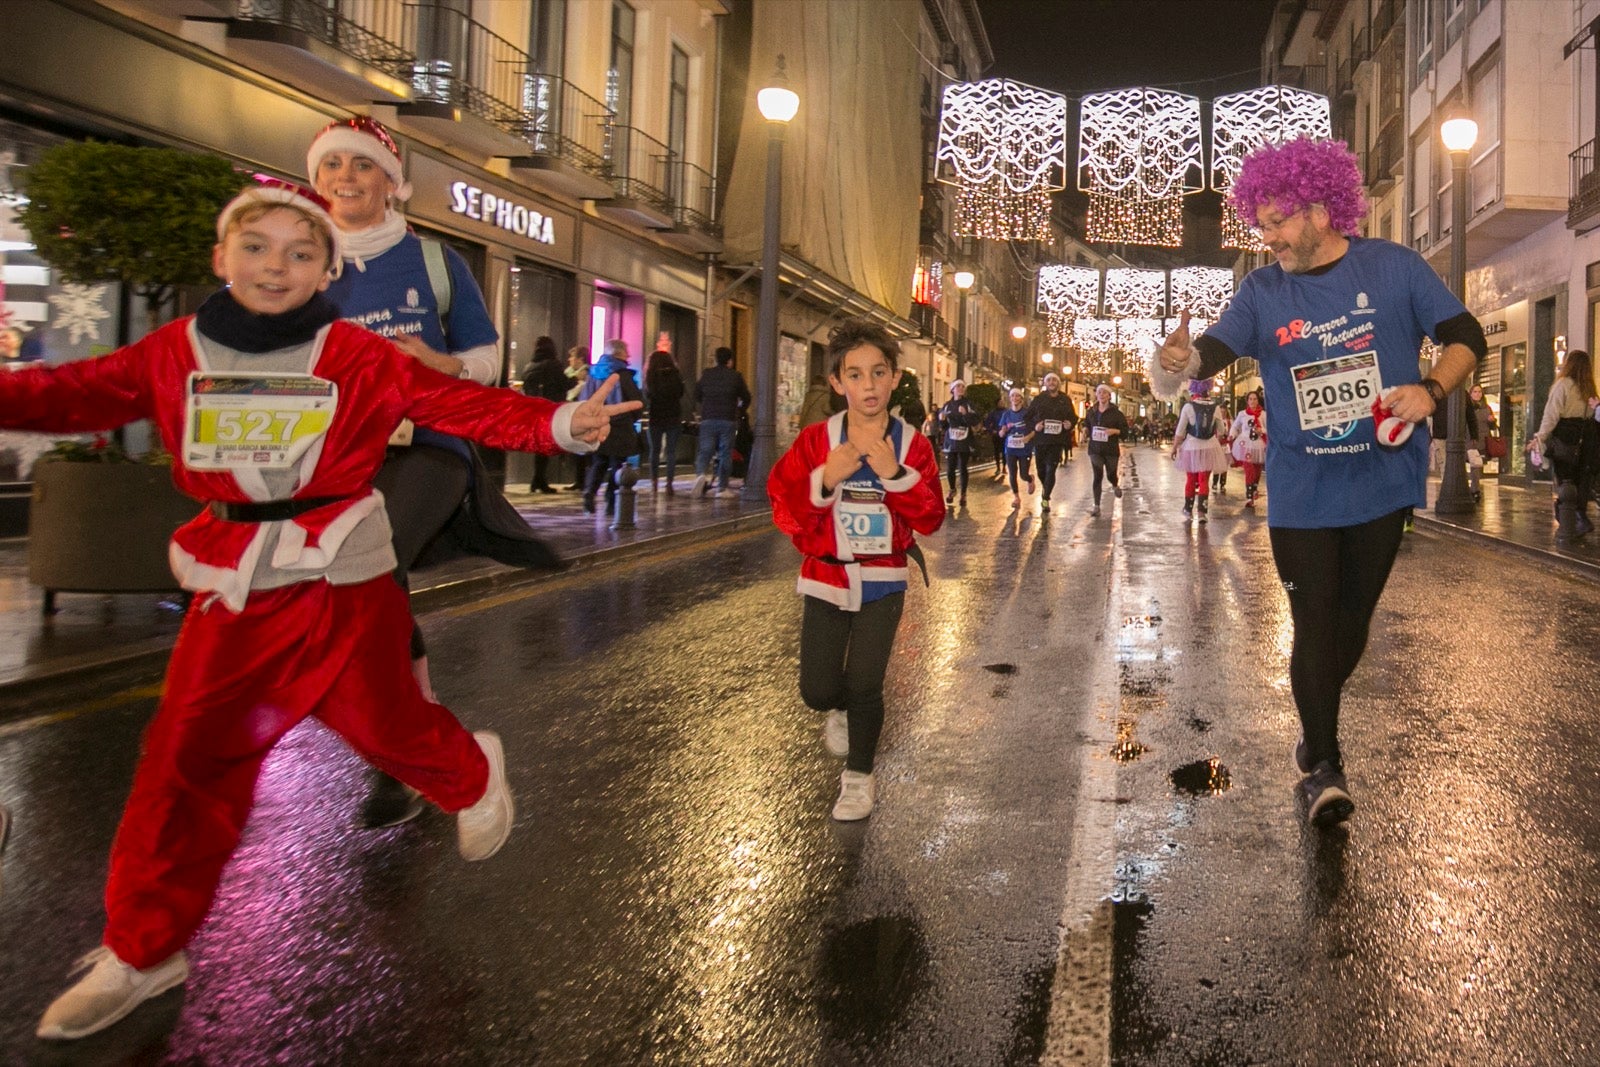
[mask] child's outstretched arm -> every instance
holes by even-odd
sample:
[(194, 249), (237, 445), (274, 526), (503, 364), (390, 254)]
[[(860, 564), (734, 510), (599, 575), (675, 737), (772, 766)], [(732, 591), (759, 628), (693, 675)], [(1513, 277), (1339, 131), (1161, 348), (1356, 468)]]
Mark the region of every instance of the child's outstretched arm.
[(32, 367), (12, 372), (0, 372), (0, 426), (13, 429), (61, 433), (76, 433), (108, 430), (152, 415), (148, 373), (149, 355), (140, 341), (102, 357), (50, 367)]

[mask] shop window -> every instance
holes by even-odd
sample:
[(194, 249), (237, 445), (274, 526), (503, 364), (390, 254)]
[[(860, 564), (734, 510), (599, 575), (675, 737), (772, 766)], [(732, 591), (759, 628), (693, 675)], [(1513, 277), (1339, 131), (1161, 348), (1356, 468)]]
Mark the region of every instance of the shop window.
[(541, 336), (549, 336), (554, 342), (564, 367), (566, 349), (583, 341), (574, 336), (571, 320), (573, 280), (569, 275), (547, 269), (527, 261), (518, 260), (510, 270), (510, 320), (507, 332), (507, 357), (511, 374), (520, 379), (533, 355), (534, 341)]
[(590, 334), (591, 362), (596, 361), (604, 354), (606, 341), (619, 338), (628, 345), (629, 365), (638, 368), (642, 366), (644, 322), (644, 297), (640, 295), (597, 282), (591, 311)]

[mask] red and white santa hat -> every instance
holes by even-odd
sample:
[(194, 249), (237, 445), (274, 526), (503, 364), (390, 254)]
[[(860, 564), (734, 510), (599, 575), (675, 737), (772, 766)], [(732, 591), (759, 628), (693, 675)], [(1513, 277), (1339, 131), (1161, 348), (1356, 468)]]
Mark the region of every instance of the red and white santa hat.
[(267, 175), (257, 174), (252, 176), (252, 182), (222, 209), (216, 223), (218, 241), (223, 242), (233, 216), (247, 207), (259, 205), (279, 205), (292, 206), (312, 217), (325, 230), (331, 246), (331, 270), (336, 278), (341, 271), (343, 262), (340, 231), (331, 218), (331, 206), (328, 201), (310, 188)]
[(387, 129), (379, 122), (369, 117), (359, 115), (330, 123), (313, 140), (307, 153), (307, 176), (314, 184), (319, 165), (324, 155), (335, 150), (370, 158), (389, 178), (394, 186), (393, 198), (403, 201), (410, 197), (413, 188), (404, 176), (400, 150)]

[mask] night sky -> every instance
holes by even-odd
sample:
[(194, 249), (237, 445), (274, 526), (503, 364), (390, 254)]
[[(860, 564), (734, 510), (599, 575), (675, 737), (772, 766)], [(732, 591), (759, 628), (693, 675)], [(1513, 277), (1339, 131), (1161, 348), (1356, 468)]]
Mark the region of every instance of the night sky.
[[(1260, 86), (1261, 50), (1276, 0), (977, 0), (996, 60), (978, 78), (1006, 77), (1069, 96), (1069, 167), (1077, 159), (1076, 100), (1086, 93), (1144, 85), (1170, 89), (1199, 97), (1204, 104), (1215, 96)], [(1217, 248), (1216, 221), (1221, 208), (1220, 197), (1207, 191), (1186, 198), (1184, 262), (1226, 265), (1233, 256)], [(1159, 265), (1162, 253), (1130, 246), (1124, 252), (1131, 261)], [(1069, 173), (1066, 201), (1078, 212), (1086, 208), (1086, 200), (1075, 192), (1075, 176)]]

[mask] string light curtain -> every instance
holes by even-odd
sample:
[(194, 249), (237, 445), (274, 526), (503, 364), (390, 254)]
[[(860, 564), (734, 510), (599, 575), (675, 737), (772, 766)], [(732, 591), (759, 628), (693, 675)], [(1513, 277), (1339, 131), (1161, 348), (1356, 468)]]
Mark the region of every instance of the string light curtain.
[(1111, 373), (1111, 353), (1117, 344), (1117, 321), (1113, 319), (1084, 317), (1076, 320), (1073, 327), (1072, 348), (1076, 351), (1078, 368), (1084, 375), (1106, 375)]
[(1104, 316), (1111, 319), (1130, 318), (1150, 319), (1164, 317), (1167, 312), (1166, 290), (1167, 284), (1166, 272), (1162, 270), (1135, 268), (1112, 268), (1105, 271)]
[(1007, 79), (991, 79), (977, 82), (951, 84), (943, 90), (935, 177), (957, 187), (953, 232), (960, 235), (1009, 240), (1049, 240), (1050, 194), (1066, 187), (1066, 97)]
[[(1324, 140), (1332, 136), (1329, 101), (1325, 96), (1289, 86), (1274, 85), (1218, 97), (1213, 101), (1211, 187), (1226, 198), (1238, 176), (1244, 156), (1263, 144), (1278, 144), (1303, 136)], [(1267, 250), (1255, 229), (1246, 225), (1226, 203), (1222, 215), (1222, 247), (1262, 253)]]
[(1154, 88), (1134, 88), (1088, 95), (1081, 100), (1078, 187), (1089, 195), (1087, 238), (1092, 241), (1178, 247), (1182, 240), (1182, 198), (1203, 188), (1200, 104), (1197, 98)]
[(1219, 317), (1234, 295), (1235, 283), (1233, 271), (1227, 268), (1199, 267), (1174, 268), (1170, 273), (1171, 309), (1174, 315), (1187, 309), (1193, 318), (1213, 321)]
[(1074, 321), (1082, 317), (1092, 317), (1098, 314), (1101, 282), (1101, 273), (1098, 268), (1066, 265), (1049, 265), (1040, 267), (1036, 308), (1046, 316), (1048, 343), (1052, 348), (1071, 345)]

